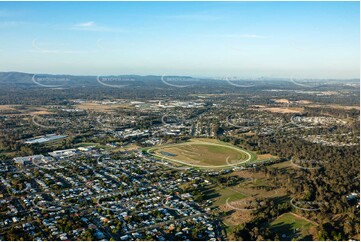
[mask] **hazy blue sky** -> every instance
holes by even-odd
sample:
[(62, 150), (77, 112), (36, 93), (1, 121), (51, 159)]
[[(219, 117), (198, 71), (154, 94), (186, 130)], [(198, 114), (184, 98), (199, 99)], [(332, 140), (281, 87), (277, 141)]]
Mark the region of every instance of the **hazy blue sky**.
[(102, 75), (107, 74), (139, 74), (211, 76), (271, 77), (354, 78), (359, 76), (360, 55), (359, 6), (359, 2), (154, 2), (109, 2), (105, 3), (87, 2), (0, 2), (0, 71), (20, 71), (34, 73), (54, 73)]

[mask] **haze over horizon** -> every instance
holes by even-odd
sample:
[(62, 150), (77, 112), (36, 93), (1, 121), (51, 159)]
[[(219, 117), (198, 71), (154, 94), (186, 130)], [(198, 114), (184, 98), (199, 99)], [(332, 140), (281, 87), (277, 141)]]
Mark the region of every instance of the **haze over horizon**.
[(360, 50), (359, 2), (141, 2), (26, 2), (0, 2), (0, 31), (4, 37), (0, 41), (0, 72), (15, 71), (19, 72), (80, 75), (174, 75), (203, 76), (278, 77), (347, 79), (359, 78)]

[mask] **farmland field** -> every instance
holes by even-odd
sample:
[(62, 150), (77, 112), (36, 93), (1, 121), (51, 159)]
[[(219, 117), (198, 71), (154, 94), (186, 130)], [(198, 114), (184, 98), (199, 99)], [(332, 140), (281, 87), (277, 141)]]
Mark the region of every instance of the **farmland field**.
[(131, 108), (131, 106), (126, 104), (122, 104), (108, 103), (107, 104), (103, 103), (87, 102), (82, 102), (84, 103), (77, 104), (75, 107), (78, 109), (85, 110), (89, 110), (104, 113), (111, 113), (120, 108), (123, 109)]

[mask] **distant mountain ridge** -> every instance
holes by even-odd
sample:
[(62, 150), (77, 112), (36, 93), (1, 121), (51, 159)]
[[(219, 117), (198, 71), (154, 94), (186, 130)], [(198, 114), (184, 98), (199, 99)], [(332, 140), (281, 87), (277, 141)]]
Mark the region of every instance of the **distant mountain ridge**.
[[(64, 74), (60, 74), (56, 75), (52, 74), (34, 74), (19, 72), (0, 72), (0, 84), (20, 84), (37, 85), (38, 83), (46, 85), (52, 84), (59, 85), (63, 82), (69, 85), (83, 85), (107, 83), (108, 85), (127, 83), (125, 84), (130, 85), (145, 84), (145, 81), (150, 82), (162, 82), (161, 76), (150, 75), (146, 76), (134, 75), (115, 75), (93, 76), (70, 75)], [(172, 76), (176, 78), (191, 79), (191, 77), (187, 76)]]
[[(219, 84), (224, 83), (227, 81), (208, 78), (199, 79), (188, 76), (167, 76), (162, 79), (162, 76), (150, 75), (145, 76), (137, 75), (115, 75), (93, 76), (70, 75), (64, 74), (60, 74), (56, 75), (52, 74), (34, 74), (19, 72), (0, 72), (0, 84), (25, 86), (29, 85), (33, 86), (37, 85), (50, 86), (85, 86), (83, 85), (92, 86), (98, 85), (111, 86), (121, 85), (134, 86), (154, 86), (163, 85), (186, 86), (191, 83), (194, 84), (198, 83), (203, 85), (206, 81), (209, 84)], [(258, 79), (242, 79), (245, 81), (257, 81), (261, 82), (263, 81), (272, 82), (287, 81), (287, 78), (260, 78)], [(324, 81), (328, 81), (334, 83), (343, 83), (346, 81), (349, 83), (359, 83), (360, 79), (347, 79), (339, 80), (333, 79), (335, 80), (321, 80)]]

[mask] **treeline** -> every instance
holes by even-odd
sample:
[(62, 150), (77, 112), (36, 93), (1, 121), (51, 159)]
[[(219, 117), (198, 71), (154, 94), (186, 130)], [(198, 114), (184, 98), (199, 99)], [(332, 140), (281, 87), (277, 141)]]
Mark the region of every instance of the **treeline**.
[[(296, 198), (303, 201), (316, 201), (321, 204), (318, 211), (306, 211), (293, 208), (294, 212), (319, 223), (317, 235), (317, 240), (347, 240), (360, 233), (359, 223), (359, 211), (354, 201), (349, 201), (346, 196), (354, 192), (358, 193), (360, 186), (360, 178), (359, 174), (360, 164), (360, 146), (345, 147), (325, 146), (311, 143), (295, 137), (290, 138), (281, 135), (279, 136), (260, 137), (254, 136), (245, 136), (241, 139), (227, 137), (228, 140), (245, 148), (256, 151), (258, 150), (275, 155), (288, 160), (294, 159), (309, 160), (317, 160), (318, 169), (305, 169), (294, 167), (290, 169), (273, 169), (271, 170), (266, 167), (261, 167), (262, 171), (274, 177), (275, 181), (288, 181), (279, 185), (286, 188), (290, 198)], [(235, 233), (241, 239), (251, 240), (264, 238), (267, 239), (279, 239), (266, 230), (255, 233), (254, 228), (257, 224), (253, 222), (244, 226)], [(269, 211), (271, 214), (278, 210), (276, 207)], [(267, 218), (269, 222), (270, 213)], [(260, 216), (257, 213), (256, 218)]]

